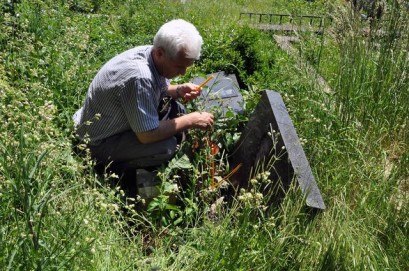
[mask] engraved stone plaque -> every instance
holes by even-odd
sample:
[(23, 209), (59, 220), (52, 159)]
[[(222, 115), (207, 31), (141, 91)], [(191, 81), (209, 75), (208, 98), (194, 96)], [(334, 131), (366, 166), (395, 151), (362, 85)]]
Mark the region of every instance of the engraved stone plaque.
[[(243, 98), (239, 90), (240, 90), (238, 82), (236, 76), (233, 74), (227, 75), (223, 72), (213, 73), (207, 76), (214, 76), (206, 85), (203, 89), (201, 94), (199, 97), (200, 101), (204, 104), (204, 110), (221, 109), (223, 114), (230, 109), (237, 113), (242, 113), (243, 110), (241, 105), (243, 101)], [(194, 78), (192, 82), (199, 85), (204, 82), (206, 78), (199, 78)]]

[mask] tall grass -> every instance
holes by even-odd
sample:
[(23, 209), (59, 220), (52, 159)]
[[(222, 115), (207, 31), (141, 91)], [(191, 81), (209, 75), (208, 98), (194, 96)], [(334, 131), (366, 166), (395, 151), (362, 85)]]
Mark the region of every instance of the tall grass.
[[(185, 4), (175, 1), (133, 1), (118, 3), (111, 1), (1, 1), (3, 15), (0, 19), (0, 240), (0, 269), (13, 270), (282, 270), (408, 270), (408, 190), (409, 164), (407, 126), (408, 105), (407, 56), (407, 15), (403, 6), (391, 6), (379, 26), (385, 33), (378, 38), (373, 31), (368, 38), (359, 34), (366, 25), (346, 7), (335, 6), (332, 10), (336, 27), (317, 45), (323, 47), (319, 68), (334, 89), (334, 94), (324, 94), (296, 61), (279, 50), (270, 35), (237, 25), (239, 11), (296, 13), (328, 11), (325, 1), (278, 1), (273, 7), (269, 1), (189, 1)], [(326, 211), (316, 214), (305, 208), (303, 199), (297, 187), (292, 188), (280, 206), (267, 208), (256, 187), (241, 192), (231, 205), (221, 204), (219, 191), (209, 191), (208, 187), (187, 186), (187, 193), (180, 193), (181, 206), (175, 206), (165, 197), (161, 218), (157, 212), (137, 212), (132, 208), (137, 201), (130, 199), (124, 201), (119, 187), (111, 189), (115, 176), (95, 176), (89, 159), (72, 153), (72, 114), (81, 104), (89, 83), (101, 65), (115, 54), (136, 45), (149, 43), (158, 26), (167, 20), (181, 17), (196, 23), (205, 40), (203, 58), (187, 75), (201, 74), (229, 68), (231, 72), (238, 72), (250, 90), (243, 93), (246, 98), (245, 108), (252, 109), (257, 102), (258, 91), (266, 88), (279, 91), (283, 96), (302, 141), (327, 207)], [(204, 149), (190, 161), (181, 155), (161, 172), (168, 183), (187, 177), (194, 185), (208, 182), (208, 150)], [(213, 139), (231, 143), (238, 137), (236, 125), (242, 120), (233, 118), (227, 123), (220, 123)], [(314, 42), (306, 42), (301, 56), (318, 49)], [(214, 158), (221, 169), (227, 170), (224, 156)], [(256, 180), (265, 176), (254, 174)]]
[(343, 121), (347, 123), (354, 119), (366, 125), (372, 122), (381, 125), (387, 124), (392, 127), (405, 124), (409, 112), (408, 103), (401, 103), (409, 98), (409, 89), (407, 73), (408, 68), (408, 24), (409, 20), (407, 10), (403, 3), (392, 1), (387, 7), (387, 11), (381, 19), (372, 23), (365, 21), (351, 9), (341, 9), (337, 12), (336, 23), (340, 32), (337, 39), (339, 50), (341, 56), (338, 73), (338, 80), (335, 85), (337, 100)]

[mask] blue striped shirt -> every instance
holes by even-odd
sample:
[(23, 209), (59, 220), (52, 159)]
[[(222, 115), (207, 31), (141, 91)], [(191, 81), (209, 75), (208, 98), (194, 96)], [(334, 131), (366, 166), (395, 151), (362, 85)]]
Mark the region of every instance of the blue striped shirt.
[(89, 87), (83, 107), (77, 111), (73, 118), (77, 128), (77, 133), (81, 139), (89, 138), (91, 145), (97, 145), (104, 139), (116, 134), (129, 130), (136, 132), (143, 132), (155, 129), (159, 126), (159, 120), (157, 110), (160, 101), (166, 91), (169, 84), (169, 80), (159, 74), (155, 67), (151, 54), (152, 46), (141, 46), (126, 51), (116, 56), (106, 63), (97, 74)]

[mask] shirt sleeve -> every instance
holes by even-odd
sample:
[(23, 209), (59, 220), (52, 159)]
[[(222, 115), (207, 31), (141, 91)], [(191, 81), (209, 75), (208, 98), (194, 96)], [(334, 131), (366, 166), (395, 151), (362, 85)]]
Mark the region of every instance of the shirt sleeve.
[(149, 131), (158, 128), (159, 124), (159, 120), (155, 100), (154, 89), (150, 80), (145, 78), (141, 78), (128, 83), (125, 87), (121, 93), (120, 98), (121, 104), (124, 111), (127, 119), (132, 130), (136, 133)]

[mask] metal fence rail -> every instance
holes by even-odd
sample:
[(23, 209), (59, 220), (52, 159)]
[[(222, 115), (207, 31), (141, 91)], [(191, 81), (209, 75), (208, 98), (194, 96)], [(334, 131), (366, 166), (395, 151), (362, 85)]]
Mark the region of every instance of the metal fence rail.
[(239, 21), (244, 18), (248, 18), (252, 22), (262, 24), (260, 23), (265, 23), (278, 25), (289, 24), (295, 24), (301, 26), (307, 26), (306, 23), (310, 27), (316, 27), (320, 29), (320, 30), (327, 25), (327, 22), (332, 23), (332, 18), (323, 16), (311, 15), (295, 15), (285, 14), (265, 13), (241, 12), (239, 17)]

